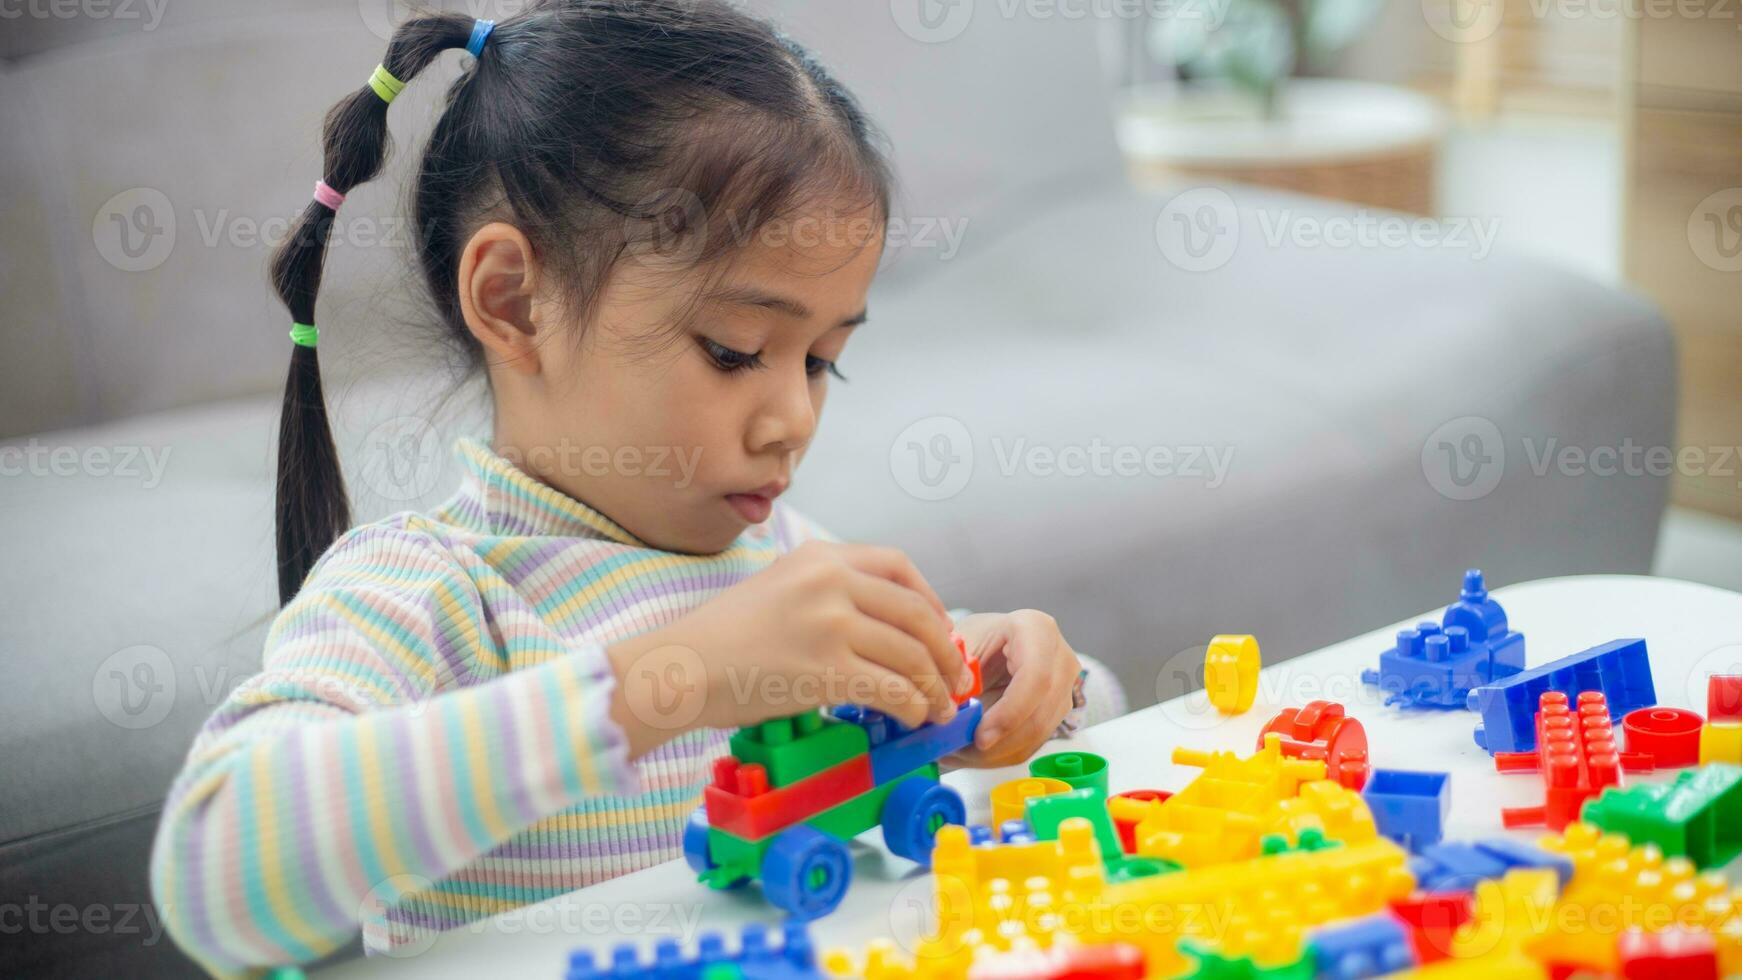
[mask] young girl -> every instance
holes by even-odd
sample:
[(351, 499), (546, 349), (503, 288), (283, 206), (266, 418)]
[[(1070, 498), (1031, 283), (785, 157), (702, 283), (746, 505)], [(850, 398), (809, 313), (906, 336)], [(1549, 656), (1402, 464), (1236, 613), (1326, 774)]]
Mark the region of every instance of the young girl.
[[(830, 704), (863, 703), (911, 725), (953, 717), (952, 695), (969, 684), (944, 603), (898, 550), (837, 542), (777, 499), (791, 483), (879, 264), (891, 171), (858, 104), (801, 47), (724, 0), (571, 0), (536, 4), (499, 24), (434, 14), (401, 25), (370, 82), (334, 107), (324, 125), (325, 177), (272, 266), (276, 286), (296, 325), (281, 426), (277, 516), (281, 610), (269, 633), (261, 673), (234, 690), (203, 728), (170, 791), (151, 862), (154, 894), (174, 939), (214, 973), (314, 959), (344, 944), (362, 925), (370, 952), (671, 859), (729, 729)], [(413, 194), (418, 259), (446, 338), (486, 370), (495, 408), (492, 441), (460, 440), (464, 485), (445, 506), (353, 528), (320, 393), (314, 312), (327, 235), (344, 194), (379, 173), (387, 153), (387, 105), (405, 84), (450, 47), (471, 52), (423, 155)], [(954, 625), (986, 668), (986, 711), (972, 747), (951, 761), (980, 767), (1015, 763), (1082, 719), (1084, 667), (1049, 615), (1024, 611), (963, 616)]]

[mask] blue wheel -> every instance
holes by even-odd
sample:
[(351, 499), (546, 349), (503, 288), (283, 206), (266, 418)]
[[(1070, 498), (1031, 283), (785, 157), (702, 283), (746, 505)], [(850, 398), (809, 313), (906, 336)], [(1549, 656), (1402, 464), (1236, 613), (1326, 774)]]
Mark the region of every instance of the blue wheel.
[[(688, 820), (682, 836), (682, 850), (687, 864), (705, 879), (719, 867), (710, 855), (709, 827), (704, 806), (696, 809)], [(749, 879), (741, 877), (724, 883), (708, 882), (714, 887), (723, 889), (737, 887)]]
[(885, 801), (882, 818), (885, 842), (892, 852), (928, 867), (937, 831), (947, 824), (965, 824), (965, 806), (960, 796), (952, 789), (925, 778), (909, 778), (894, 789)]
[(826, 915), (837, 907), (848, 889), (851, 878), (851, 862), (845, 843), (808, 825), (801, 824), (780, 832), (764, 854), (760, 875), (765, 896), (770, 902), (797, 920), (806, 921)]

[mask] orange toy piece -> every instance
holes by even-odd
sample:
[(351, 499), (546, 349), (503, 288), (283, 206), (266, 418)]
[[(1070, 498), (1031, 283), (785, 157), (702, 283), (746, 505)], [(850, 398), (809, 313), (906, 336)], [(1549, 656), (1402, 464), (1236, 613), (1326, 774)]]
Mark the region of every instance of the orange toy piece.
[(970, 657), (967, 653), (965, 645), (965, 638), (955, 631), (951, 631), (949, 635), (950, 640), (962, 657), (972, 676), (972, 687), (966, 692), (953, 698), (954, 702), (959, 706), (963, 704), (970, 698), (978, 697), (982, 692), (983, 683), (982, 676), (982, 665), (977, 657)]
[(1267, 723), (1258, 740), (1258, 747), (1262, 748), (1265, 735), (1275, 731), (1283, 737), (1282, 752), (1289, 757), (1326, 761), (1328, 778), (1356, 792), (1364, 788), (1370, 770), (1368, 742), (1364, 727), (1359, 720), (1347, 716), (1343, 705), (1334, 701), (1314, 700), (1299, 708), (1285, 708)]
[(1583, 804), (1609, 787), (1622, 785), (1622, 769), (1652, 769), (1649, 756), (1619, 752), (1604, 694), (1593, 691), (1579, 693), (1576, 714), (1564, 693), (1548, 690), (1541, 695), (1536, 719), (1537, 749), (1527, 752), (1500, 752), (1493, 756), (1497, 770), (1503, 772), (1537, 771), (1546, 785), (1543, 806), (1502, 809), (1502, 822), (1508, 828), (1543, 825), (1557, 831), (1577, 820)]

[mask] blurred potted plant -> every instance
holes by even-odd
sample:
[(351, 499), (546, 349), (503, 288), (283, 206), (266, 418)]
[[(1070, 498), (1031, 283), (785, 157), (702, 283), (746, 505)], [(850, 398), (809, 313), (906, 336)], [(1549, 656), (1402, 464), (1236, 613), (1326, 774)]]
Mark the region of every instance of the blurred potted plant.
[[(1118, 112), (1120, 141), (1137, 177), (1176, 182), (1181, 176), (1271, 186), (1416, 214), (1434, 213), (1438, 148), (1444, 129), (1443, 114), (1429, 97), (1400, 87), (1328, 76), (1333, 56), (1363, 36), (1382, 10), (1382, 0), (1165, 0), (1135, 38), (1145, 46), (1141, 60), (1134, 59)], [(1155, 82), (1142, 82), (1144, 62), (1162, 69)]]
[[(1177, 14), (1156, 19), (1151, 25), (1150, 44), (1153, 56), (1177, 67), (1184, 80), (1220, 79), (1251, 95), (1266, 117), (1275, 117), (1279, 107), (1278, 92), (1285, 81), (1300, 71), (1310, 71), (1365, 33), (1379, 11), (1381, 0), (1212, 0), (1205, 6), (1185, 5)], [(1214, 16), (1219, 3), (1222, 16)]]

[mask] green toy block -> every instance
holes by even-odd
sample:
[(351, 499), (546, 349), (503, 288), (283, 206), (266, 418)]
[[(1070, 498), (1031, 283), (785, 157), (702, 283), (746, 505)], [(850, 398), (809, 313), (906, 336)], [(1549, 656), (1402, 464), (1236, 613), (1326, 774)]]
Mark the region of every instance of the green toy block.
[(1110, 884), (1145, 878), (1180, 870), (1181, 866), (1169, 860), (1150, 857), (1122, 857), (1105, 863), (1106, 880)]
[(796, 716), (778, 719), (739, 729), (730, 739), (730, 753), (742, 763), (763, 765), (771, 788), (785, 786), (825, 769), (869, 752), (869, 739), (865, 730), (859, 726), (825, 717), (814, 710)]
[(1312, 956), (1303, 954), (1299, 959), (1291, 963), (1268, 967), (1260, 967), (1249, 957), (1226, 957), (1195, 940), (1185, 939), (1179, 942), (1178, 949), (1196, 962), (1196, 967), (1179, 976), (1193, 980), (1314, 980), (1316, 963)]
[(937, 763), (930, 763), (910, 775), (875, 787), (871, 790), (822, 812), (804, 821), (811, 826), (845, 840), (849, 840), (881, 824), (884, 802), (894, 789), (909, 779), (920, 777), (936, 782), (939, 769)]
[(1042, 756), (1031, 761), (1029, 768), (1031, 776), (1062, 780), (1076, 789), (1094, 788), (1099, 790), (1104, 799), (1108, 792), (1108, 764), (1105, 758), (1091, 753), (1081, 752), (1062, 752)]
[(763, 855), (772, 841), (772, 836), (758, 841), (749, 841), (727, 831), (710, 827), (708, 831), (709, 841), (709, 856), (717, 867), (706, 874), (703, 879), (710, 887), (719, 888), (743, 878), (759, 879)]
[(1104, 791), (1093, 788), (1083, 788), (1053, 795), (1030, 797), (1025, 802), (1025, 817), (1036, 840), (1057, 840), (1061, 823), (1073, 817), (1084, 817), (1093, 827), (1103, 863), (1108, 864), (1124, 856), (1118, 834), (1107, 808)]
[(1292, 851), (1302, 851), (1311, 852), (1340, 846), (1341, 842), (1327, 838), (1322, 830), (1315, 828), (1307, 828), (1300, 831), (1297, 842), (1292, 845), (1284, 834), (1269, 834), (1261, 838), (1260, 845), (1262, 854), (1267, 856)]
[(1742, 766), (1712, 764), (1680, 774), (1672, 783), (1635, 785), (1624, 788), (1610, 788), (1583, 807), (1581, 819), (1606, 831), (1626, 835), (1635, 845), (1654, 844), (1667, 856), (1685, 856), (1701, 869), (1720, 867), (1742, 853)]

